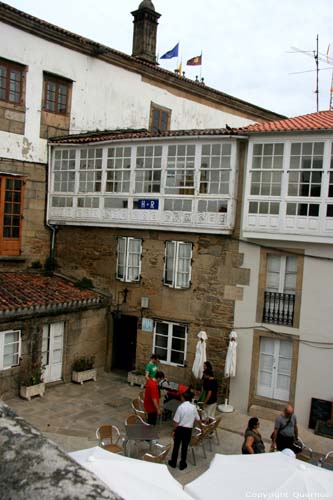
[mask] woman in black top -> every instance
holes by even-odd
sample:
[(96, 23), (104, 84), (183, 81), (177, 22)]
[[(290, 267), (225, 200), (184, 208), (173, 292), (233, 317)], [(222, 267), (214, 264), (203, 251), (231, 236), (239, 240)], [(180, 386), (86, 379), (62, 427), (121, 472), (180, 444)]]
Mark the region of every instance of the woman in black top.
[(265, 447), (258, 429), (260, 424), (258, 417), (253, 417), (249, 419), (248, 426), (245, 432), (244, 437), (244, 441), (242, 447), (242, 454), (256, 454), (265, 452)]

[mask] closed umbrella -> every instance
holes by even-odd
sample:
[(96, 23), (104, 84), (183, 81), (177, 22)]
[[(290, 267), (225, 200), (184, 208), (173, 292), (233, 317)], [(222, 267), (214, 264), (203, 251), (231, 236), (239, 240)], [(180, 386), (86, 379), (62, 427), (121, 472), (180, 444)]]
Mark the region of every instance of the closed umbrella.
[(192, 372), (195, 378), (197, 379), (201, 379), (203, 374), (203, 365), (206, 360), (207, 360), (206, 355), (206, 341), (208, 338), (207, 333), (204, 331), (200, 331), (197, 335), (198, 339), (199, 339), (197, 343), (195, 357), (192, 368)]
[(219, 405), (218, 409), (222, 412), (232, 412), (233, 408), (228, 402), (230, 387), (230, 378), (235, 377), (236, 373), (237, 349), (237, 334), (233, 329), (229, 335), (229, 344), (226, 357), (224, 373), (225, 378), (227, 378), (226, 395), (225, 402), (223, 405)]

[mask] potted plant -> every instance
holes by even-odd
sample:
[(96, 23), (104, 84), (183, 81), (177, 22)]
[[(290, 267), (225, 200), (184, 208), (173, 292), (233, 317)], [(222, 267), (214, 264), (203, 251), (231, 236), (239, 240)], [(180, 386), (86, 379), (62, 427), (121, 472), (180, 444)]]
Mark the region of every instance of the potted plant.
[(92, 380), (96, 381), (96, 369), (94, 368), (95, 358), (94, 356), (82, 356), (75, 360), (72, 366), (72, 381), (82, 384), (88, 380)]
[(128, 373), (128, 382), (131, 386), (138, 385), (142, 388), (144, 387), (146, 383), (146, 379), (144, 373), (141, 371), (137, 370), (133, 370), (129, 372)]
[(30, 401), (32, 397), (38, 395), (43, 397), (45, 390), (45, 384), (43, 381), (43, 375), (44, 367), (40, 362), (36, 361), (32, 361), (32, 362), (22, 367), (19, 376), (20, 396)]

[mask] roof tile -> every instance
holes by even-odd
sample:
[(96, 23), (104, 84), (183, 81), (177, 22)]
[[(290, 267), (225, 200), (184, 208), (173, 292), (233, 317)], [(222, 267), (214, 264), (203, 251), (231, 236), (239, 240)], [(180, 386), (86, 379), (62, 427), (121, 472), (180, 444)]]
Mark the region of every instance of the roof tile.
[(70, 306), (74, 304), (86, 304), (87, 302), (96, 304), (102, 301), (101, 297), (96, 293), (92, 291), (79, 289), (72, 283), (62, 278), (55, 276), (45, 276), (38, 273), (26, 272), (0, 272), (0, 312), (16, 311), (20, 309), (25, 309), (61, 306)]
[(245, 133), (250, 132), (274, 132), (297, 131), (333, 130), (333, 110), (327, 110), (305, 115), (279, 120), (253, 124), (237, 130), (241, 132)]

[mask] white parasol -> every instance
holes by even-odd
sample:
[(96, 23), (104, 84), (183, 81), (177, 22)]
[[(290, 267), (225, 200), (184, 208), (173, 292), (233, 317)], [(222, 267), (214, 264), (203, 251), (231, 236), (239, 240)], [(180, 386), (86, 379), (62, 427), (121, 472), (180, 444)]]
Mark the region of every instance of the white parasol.
[(200, 331), (197, 335), (199, 341), (197, 342), (195, 358), (193, 363), (192, 370), (193, 374), (196, 379), (201, 379), (203, 374), (203, 367), (204, 361), (205, 363), (207, 359), (206, 356), (206, 341), (208, 338), (207, 333), (204, 331)]
[(228, 379), (226, 389), (226, 398), (224, 404), (218, 406), (219, 411), (224, 412), (232, 412), (234, 408), (228, 403), (229, 394), (230, 388), (230, 378), (235, 377), (236, 373), (237, 348), (237, 334), (233, 329), (229, 335), (229, 344), (226, 357), (224, 373), (226, 379)]

